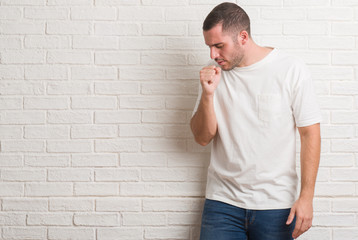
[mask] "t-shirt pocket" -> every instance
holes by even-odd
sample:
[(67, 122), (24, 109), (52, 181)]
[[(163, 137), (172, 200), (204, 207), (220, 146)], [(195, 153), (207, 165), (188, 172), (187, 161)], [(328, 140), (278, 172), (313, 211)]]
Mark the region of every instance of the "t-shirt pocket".
[(269, 122), (277, 118), (281, 115), (281, 96), (279, 95), (269, 94), (265, 94), (263, 95), (258, 95), (258, 116), (260, 120), (265, 122)]

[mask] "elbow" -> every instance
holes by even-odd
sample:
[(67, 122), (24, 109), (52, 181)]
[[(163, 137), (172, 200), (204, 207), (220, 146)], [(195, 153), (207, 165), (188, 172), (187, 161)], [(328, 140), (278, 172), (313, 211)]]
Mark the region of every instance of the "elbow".
[(209, 141), (206, 141), (202, 139), (195, 138), (195, 141), (202, 146), (206, 146), (210, 143), (210, 139)]

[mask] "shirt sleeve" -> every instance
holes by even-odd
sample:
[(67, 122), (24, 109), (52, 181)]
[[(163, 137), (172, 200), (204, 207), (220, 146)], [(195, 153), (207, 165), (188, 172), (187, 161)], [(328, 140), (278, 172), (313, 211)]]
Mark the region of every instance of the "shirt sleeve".
[(320, 110), (312, 80), (311, 75), (306, 65), (302, 63), (303, 64), (299, 64), (298, 70), (295, 74), (296, 81), (294, 83), (292, 93), (292, 105), (291, 105), (297, 128), (298, 127), (303, 127), (312, 125), (318, 123), (322, 121), (322, 117), (320, 111)]

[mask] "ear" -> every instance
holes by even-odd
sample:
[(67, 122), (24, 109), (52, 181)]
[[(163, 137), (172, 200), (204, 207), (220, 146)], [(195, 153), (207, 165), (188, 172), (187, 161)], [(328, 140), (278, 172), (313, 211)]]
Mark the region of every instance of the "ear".
[(243, 30), (238, 34), (238, 40), (240, 41), (241, 45), (245, 45), (249, 39), (249, 35), (247, 31)]

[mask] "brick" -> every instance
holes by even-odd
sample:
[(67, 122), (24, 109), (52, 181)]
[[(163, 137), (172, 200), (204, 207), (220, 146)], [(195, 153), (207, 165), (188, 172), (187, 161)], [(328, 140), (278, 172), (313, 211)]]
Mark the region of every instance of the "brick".
[(328, 24), (324, 23), (316, 22), (305, 22), (297, 23), (294, 22), (290, 23), (284, 23), (283, 26), (283, 34), (294, 35), (326, 35), (328, 32)]
[(107, 126), (91, 125), (85, 126), (87, 125), (82, 125), (80, 126), (75, 126), (71, 127), (71, 138), (75, 139), (80, 138), (84, 139), (103, 138), (113, 138), (117, 136), (118, 136), (118, 128), (115, 126)]
[(332, 211), (335, 212), (341, 212), (345, 213), (349, 212), (356, 213), (358, 210), (358, 204), (356, 200), (352, 199), (334, 199), (332, 202)]
[[(3, 80), (7, 79), (11, 80), (11, 79), (15, 80), (15, 79), (19, 80), (24, 79), (24, 67), (20, 65), (16, 66), (11, 65), (5, 66), (6, 65), (1, 65), (0, 68), (0, 79)], [(5, 83), (2, 84), (5, 85)], [(0, 42), (1, 44), (1, 40)]]
[(339, 229), (335, 228), (337, 229), (333, 229), (333, 239), (348, 240), (354, 239), (358, 238), (358, 233), (356, 228), (344, 229)]
[[(3, 36), (5, 37), (0, 37), (0, 50), (3, 49), (21, 49), (22, 47), (21, 39), (19, 37), (7, 36)], [(1, 72), (1, 67), (0, 70)]]
[(74, 195), (77, 196), (111, 196), (118, 195), (119, 189), (119, 185), (115, 183), (75, 183), (74, 186)]
[(67, 80), (68, 78), (68, 72), (66, 67), (62, 66), (56, 66), (50, 65), (52, 66), (44, 65), (39, 65), (37, 66), (25, 67), (25, 79), (36, 80)]
[(57, 8), (46, 7), (36, 8), (32, 7), (30, 8), (25, 8), (24, 11), (24, 18), (29, 19), (35, 19), (54, 20), (66, 20), (68, 15), (69, 15), (69, 10), (65, 8), (61, 8), (57, 7)]
[(185, 54), (181, 54), (163, 53), (143, 53), (141, 57), (141, 63), (145, 65), (154, 65), (177, 66), (186, 65), (186, 63), (187, 63)]
[(331, 179), (334, 181), (342, 181), (349, 182), (358, 181), (358, 169), (332, 169), (332, 174)]
[(139, 81), (137, 80), (157, 79), (164, 79), (165, 77), (165, 71), (164, 73), (163, 69), (154, 69), (142, 67), (137, 67), (133, 68), (121, 68), (120, 71), (120, 79), (123, 80), (134, 80)]
[(177, 225), (178, 226), (193, 225), (197, 225), (200, 223), (201, 217), (201, 213), (169, 213), (168, 216), (168, 224), (169, 226), (173, 226)]
[(146, 154), (140, 153), (121, 153), (120, 156), (120, 164), (121, 166), (134, 167), (162, 167), (166, 165), (166, 155), (162, 153), (144, 153)]
[(321, 134), (322, 138), (331, 138), (329, 139), (336, 138), (349, 138), (353, 137), (353, 130), (352, 126), (321, 126), (322, 132)]
[[(18, 97), (0, 97), (0, 109), (3, 110), (17, 110), (22, 109), (22, 99)], [(1, 130), (0, 133), (1, 135)]]
[(94, 97), (90, 96), (86, 97), (72, 97), (72, 101), (71, 105), (72, 109), (115, 109), (117, 106), (117, 98), (115, 97), (109, 97), (105, 96), (97, 97), (99, 96)]
[(318, 100), (319, 104), (321, 109), (351, 109), (353, 105), (353, 99), (350, 97), (341, 97), (336, 96), (332, 97), (319, 97)]
[(134, 95), (139, 93), (139, 86), (137, 83), (125, 82), (103, 82), (99, 83), (95, 83), (95, 92), (96, 94), (111, 95)]
[(82, 140), (48, 140), (47, 143), (47, 152), (54, 153), (82, 153), (91, 152), (92, 148), (92, 144), (90, 141)]
[(333, 111), (332, 114), (332, 123), (343, 124), (347, 124), (352, 123), (350, 124), (358, 123), (358, 111)]
[(305, 37), (297, 36), (267, 36), (262, 39), (261, 44), (265, 46), (274, 46), (281, 49), (303, 49), (307, 48), (308, 45), (307, 40)]
[(151, 95), (186, 95), (184, 96), (195, 94), (195, 96), (198, 92), (197, 87), (198, 87), (198, 83), (196, 81), (192, 83), (186, 83), (188, 82), (182, 83), (143, 83), (141, 86), (141, 92), (142, 94)]
[(166, 193), (164, 193), (165, 188), (164, 184), (160, 183), (121, 183), (120, 188), (120, 194), (121, 196), (125, 196), (140, 197), (138, 196), (147, 197), (155, 197), (162, 196)]
[(86, 198), (81, 198), (75, 197), (77, 198), (50, 198), (49, 203), (49, 210), (52, 211), (72, 211), (81, 212), (85, 211), (90, 212), (94, 210), (94, 201), (90, 199)]
[(309, 40), (309, 46), (310, 48), (319, 49), (350, 49), (354, 48), (355, 45), (354, 38), (350, 37), (311, 37)]
[(95, 112), (95, 123), (103, 124), (106, 123), (111, 123), (115, 124), (124, 123), (139, 123), (140, 121), (141, 115), (140, 111), (130, 110), (126, 111), (124, 110), (120, 110), (116, 111), (107, 111)]
[(325, 167), (352, 167), (354, 164), (354, 155), (352, 154), (338, 153), (340, 154), (335, 153), (337, 154), (322, 154), (321, 157), (320, 166)]
[(37, 181), (38, 182), (42, 181), (46, 181), (46, 171), (44, 170), (30, 169), (18, 169), (14, 170), (10, 169), (2, 169), (1, 173), (2, 179), (2, 180), (7, 181), (29, 182)]
[(331, 54), (328, 52), (314, 51), (286, 51), (302, 59), (306, 64), (310, 65), (312, 64), (327, 65), (331, 64)]
[(93, 93), (94, 91), (91, 83), (83, 82), (52, 82), (47, 84), (47, 94), (52, 95), (89, 95)]
[(171, 167), (207, 167), (209, 163), (210, 158), (210, 154), (206, 153), (194, 153), (191, 152), (187, 153), (182, 153), (180, 154), (176, 153), (172, 153), (168, 154), (168, 166)]
[(358, 25), (357, 23), (339, 22), (335, 22), (333, 23), (332, 24), (332, 35), (345, 36), (357, 36), (358, 34)]
[(197, 50), (199, 49), (203, 50), (204, 48), (206, 51), (207, 47), (203, 38), (204, 37), (196, 38), (177, 38), (169, 37), (171, 38), (167, 38), (166, 44), (166, 48), (169, 49), (186, 49), (184, 50), (193, 49)]
[(95, 171), (95, 181), (98, 182), (107, 182), (105, 181), (111, 182), (126, 181), (124, 182), (139, 181), (139, 172), (138, 170), (126, 169), (98, 169), (96, 170)]
[(123, 213), (123, 226), (164, 226), (166, 223), (166, 214), (154, 213)]
[(283, 25), (280, 23), (275, 23), (257, 22), (253, 22), (251, 25), (251, 32), (255, 34), (256, 35), (282, 35), (283, 29)]
[(0, 226), (24, 226), (26, 223), (26, 214), (22, 213), (0, 213)]
[(131, 139), (120, 139), (116, 140), (95, 140), (95, 148), (96, 152), (111, 152), (115, 153), (120, 152), (137, 152), (139, 149), (139, 143), (137, 140)]
[(209, 52), (207, 51), (203, 52), (189, 53), (188, 56), (188, 64), (191, 66), (196, 65), (200, 65), (198, 66), (202, 67), (208, 63), (209, 56)]
[(73, 192), (72, 183), (26, 183), (25, 186), (25, 196), (31, 197), (35, 197), (64, 196), (72, 196)]
[(25, 166), (38, 167), (64, 167), (69, 166), (70, 158), (68, 155), (64, 155), (58, 154), (60, 155), (52, 155), (48, 153), (44, 154), (46, 155), (37, 155), (39, 154), (33, 155), (25, 155), (24, 160)]
[(93, 181), (94, 177), (93, 171), (89, 169), (73, 169), (63, 168), (61, 169), (49, 169), (48, 172), (48, 181), (53, 182), (84, 182)]
[(26, 218), (27, 225), (32, 226), (71, 226), (72, 224), (72, 214), (66, 213), (31, 213), (27, 215), (27, 220)]
[(115, 154), (91, 154), (87, 155), (83, 154), (73, 154), (72, 157), (72, 166), (77, 167), (113, 167), (118, 165), (118, 156)]
[(4, 5), (11, 5), (30, 6), (45, 5), (45, 0), (3, 0), (2, 3)]
[(140, 199), (128, 198), (101, 198), (96, 200), (96, 211), (107, 212), (111, 212), (115, 211), (122, 212), (139, 212), (141, 209), (141, 201)]
[(116, 20), (116, 9), (111, 7), (98, 7), (96, 6), (95, 8), (91, 7), (75, 7), (71, 8), (71, 19), (78, 20)]
[(323, 228), (315, 227), (315, 226), (300, 236), (300, 240), (305, 240), (318, 239), (322, 238), (323, 239), (330, 239), (331, 235), (331, 230), (327, 228)]
[(182, 36), (185, 34), (186, 30), (185, 25), (182, 23), (143, 23), (142, 30), (143, 35), (150, 36)]
[(143, 111), (142, 118), (144, 123), (172, 123), (170, 124), (177, 123), (185, 123), (186, 121), (186, 114), (185, 112), (175, 111), (151, 111), (147, 110), (149, 111)]
[(205, 183), (204, 183), (185, 182), (181, 183), (166, 183), (166, 194), (169, 196), (174, 196), (179, 197), (177, 196), (196, 197), (201, 197), (205, 195)]
[(118, 79), (118, 76), (117, 69), (113, 67), (88, 67), (84, 66), (82, 67), (77, 67), (77, 66), (71, 68), (71, 78), (74, 80), (114, 80)]
[(93, 4), (93, 1), (91, 0), (47, 0), (47, 4), (50, 6), (89, 6)]
[(61, 110), (68, 109), (69, 107), (69, 101), (67, 97), (24, 97), (24, 109), (35, 110)]
[(44, 34), (45, 30), (45, 24), (42, 22), (37, 22), (27, 21), (25, 22), (9, 22), (5, 24), (6, 23), (0, 23), (0, 32), (1, 34), (10, 35), (16, 35), (20, 34), (24, 35), (33, 34)]
[(52, 22), (47, 22), (46, 29), (46, 33), (52, 35), (52, 34), (57, 35), (69, 35), (67, 34), (74, 35), (87, 35), (91, 33), (91, 24), (88, 22), (83, 22), (77, 21), (79, 22), (71, 21), (50, 21)]
[(135, 37), (124, 37), (126, 38), (121, 38), (119, 41), (120, 49), (129, 50), (137, 49), (140, 50), (147, 50), (160, 49), (164, 49), (165, 43), (165, 39), (164, 39), (160, 37), (139, 37), (141, 38)]
[[(195, 83), (198, 87), (199, 84), (199, 81), (198, 81), (201, 68), (199, 67), (185, 67), (178, 69), (179, 68), (172, 69), (168, 69), (167, 72), (167, 77), (168, 79), (181, 80), (196, 80)], [(196, 88), (195, 94), (199, 93), (198, 92)]]
[(84, 111), (49, 111), (47, 115), (47, 122), (50, 123), (70, 124), (81, 124), (92, 123), (92, 115), (90, 112)]
[(186, 199), (178, 198), (164, 198), (160, 199), (144, 199), (143, 202), (143, 211), (148, 212), (196, 212), (201, 211), (203, 204), (203, 199), (189, 198), (190, 199), (184, 198)]
[(188, 25), (189, 29), (188, 30), (189, 36), (199, 36), (203, 37), (203, 32), (202, 27), (203, 23), (201, 21), (199, 22), (190, 22)]
[(13, 81), (9, 82), (0, 82), (0, 94), (5, 95), (39, 95), (44, 93), (45, 92), (45, 88), (43, 83), (39, 82), (35, 82), (17, 81)]
[(1, 148), (2, 152), (43, 152), (45, 147), (44, 141), (38, 141), (30, 140), (32, 141), (26, 140), (5, 140), (1, 142)]
[(47, 56), (47, 63), (51, 63), (51, 64), (55, 63), (62, 64), (89, 64), (93, 61), (93, 57), (91, 53), (89, 52), (68, 51), (57, 51), (53, 50), (55, 51), (48, 51)]
[(160, 169), (156, 168), (158, 169), (143, 169), (141, 172), (141, 177), (143, 181), (156, 182), (156, 181), (163, 182), (167, 182), (184, 181), (188, 179), (188, 171), (185, 169), (172, 169), (170, 168)]
[[(23, 184), (19, 183), (0, 183), (0, 197), (18, 197), (23, 196), (24, 189)], [(5, 207), (2, 208), (5, 209)]]
[(93, 228), (80, 228), (82, 227), (70, 228), (71, 227), (66, 228), (62, 227), (63, 228), (48, 228), (48, 239), (95, 239), (95, 229)]
[(335, 6), (356, 6), (357, 4), (358, 3), (354, 0), (332, 0), (332, 5)]
[(0, 167), (19, 167), (23, 166), (22, 156), (18, 155), (14, 155), (0, 154)]
[(130, 5), (140, 5), (140, 0), (95, 0), (96, 5), (98, 5), (103, 6), (101, 5), (108, 6), (113, 6)]
[(161, 8), (153, 7), (142, 6), (142, 7), (123, 6), (118, 8), (118, 20), (123, 21), (147, 21), (145, 22), (152, 21), (159, 21), (163, 20), (163, 15), (162, 10)]
[(163, 228), (147, 228), (145, 231), (145, 238), (150, 239), (169, 239), (173, 238), (180, 239), (189, 239), (190, 231), (191, 230), (187, 227), (167, 227)]
[(46, 230), (45, 228), (35, 227), (30, 227), (32, 228), (26, 227), (10, 227), (8, 228), (4, 228), (2, 234), (3, 238), (8, 239), (45, 239), (46, 237)]
[(164, 108), (164, 99), (161, 97), (120, 97), (120, 101), (119, 99), (121, 109), (160, 109)]
[(332, 53), (332, 64), (337, 65), (345, 65), (358, 64), (358, 59), (357, 61), (358, 56), (358, 52), (336, 52)]
[(27, 48), (50, 49), (69, 49), (70, 47), (70, 38), (67, 36), (43, 36), (29, 35), (24, 37), (24, 46)]
[(336, 139), (331, 141), (332, 143), (332, 148), (331, 146), (332, 152), (352, 152), (356, 151), (357, 148), (358, 150), (358, 139), (344, 139), (340, 140)]
[(124, 125), (122, 123), (119, 127), (119, 136), (122, 137), (141, 137), (145, 136), (150, 137), (157, 137), (164, 136), (164, 128), (161, 126), (149, 125), (145, 125), (141, 124), (141, 125), (128, 124)]
[(210, 11), (212, 9), (209, 7), (201, 7), (191, 6), (190, 8), (186, 7), (167, 8), (165, 14), (166, 20), (169, 21), (202, 21)]
[(108, 22), (104, 22), (102, 23), (95, 23), (94, 28), (95, 34), (98, 35), (103, 36), (101, 35), (108, 36), (135, 36), (139, 35), (140, 29), (138, 24), (128, 23), (118, 23)]
[(182, 110), (191, 110), (194, 108), (196, 101), (196, 97), (170, 97), (166, 98), (165, 105), (167, 109)]
[(119, 45), (117, 37), (111, 36), (104, 36), (100, 37), (94, 36), (86, 37), (88, 36), (73, 36), (73, 48), (76, 49), (118, 49)]
[(12, 7), (8, 7), (2, 6), (0, 8), (0, 19), (7, 20), (15, 20), (21, 18), (22, 12), (21, 8)]
[(95, 63), (101, 65), (128, 65), (139, 64), (139, 56), (140, 56), (138, 52), (96, 52), (95, 55)]
[(262, 19), (273, 20), (301, 20), (305, 19), (305, 13), (304, 9), (294, 8), (286, 8), (288, 7), (280, 9), (281, 8), (265, 8), (261, 9), (261, 15)]
[(344, 81), (346, 82), (341, 81), (339, 82), (331, 82), (332, 94), (350, 95), (357, 94), (358, 94), (358, 82), (354, 81)]
[[(170, 1), (162, 0), (142, 0), (142, 4), (145, 5), (163, 6), (182, 6), (187, 4), (187, 1), (185, 0), (174, 0)], [(193, 4), (192, 1), (191, 4)]]
[(142, 238), (143, 234), (143, 232), (142, 228), (136, 228), (130, 227), (128, 228), (124, 227), (116, 228), (112, 227), (112, 228), (97, 229), (97, 236), (99, 240), (104, 240), (102, 239), (111, 240), (124, 239), (133, 240), (137, 240)]
[(315, 195), (318, 196), (334, 197), (341, 196), (353, 196), (355, 191), (355, 188), (353, 183), (317, 183), (316, 186)]
[(327, 199), (321, 199), (317, 198), (313, 200), (313, 208), (315, 212), (322, 212), (326, 213), (331, 211), (331, 201)]
[(20, 211), (39, 212), (44, 212), (48, 210), (48, 200), (43, 198), (10, 198), (8, 199), (3, 199), (2, 202), (2, 210), (5, 211)]
[(318, 7), (324, 6), (328, 6), (330, 2), (329, 0), (317, 0), (313, 2), (314, 1), (304, 0), (284, 0), (284, 6), (296, 6), (296, 7), (300, 6), (304, 7), (311, 6), (320, 6)]
[(354, 214), (335, 214), (330, 213), (326, 214), (316, 214), (314, 219), (313, 220), (313, 225), (316, 226), (321, 226), (328, 227), (326, 226), (337, 227), (351, 227), (355, 226), (354, 221), (355, 217)]
[(142, 142), (142, 151), (147, 152), (185, 152), (186, 150), (186, 146), (185, 141), (181, 140), (167, 139), (143, 139)]
[(352, 68), (348, 67), (336, 67), (330, 66), (332, 67), (324, 67), (317, 66), (309, 68), (311, 72), (313, 80), (352, 80), (354, 77), (354, 72)]
[(337, 20), (337, 21), (344, 20), (349, 20), (353, 19), (354, 15), (353, 9), (349, 8), (336, 8), (330, 7), (328, 8), (316, 8), (308, 9), (308, 13), (307, 15), (309, 20), (326, 20), (330, 21)]
[(109, 227), (112, 226), (119, 226), (120, 224), (120, 216), (116, 213), (100, 213), (102, 214), (94, 213), (81, 213), (77, 214), (74, 214), (74, 224), (77, 226), (96, 226), (94, 227), (105, 226)]
[(9, 50), (7, 51), (3, 51), (1, 54), (1, 62), (4, 64), (32, 64), (36, 63), (41, 64), (45, 62), (45, 52), (41, 50), (15, 50), (13, 51)]

